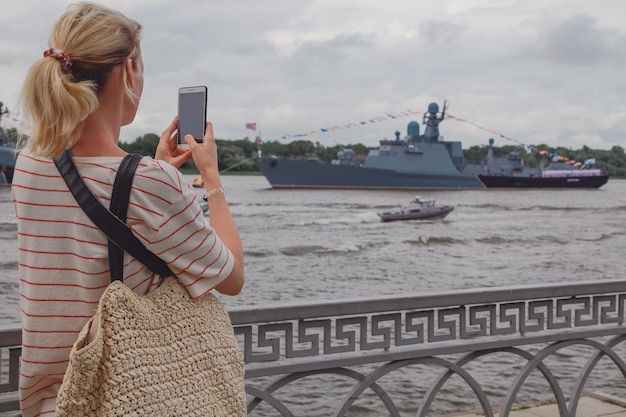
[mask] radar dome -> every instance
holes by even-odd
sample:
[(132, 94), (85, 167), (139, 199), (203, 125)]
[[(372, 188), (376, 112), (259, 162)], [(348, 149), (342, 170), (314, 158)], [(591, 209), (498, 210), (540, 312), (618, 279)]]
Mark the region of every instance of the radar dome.
[(434, 103), (430, 103), (428, 107), (428, 112), (431, 113), (438, 113), (439, 109), (438, 104), (433, 102)]
[(419, 136), (420, 134), (420, 128), (419, 123), (415, 121), (412, 121), (408, 123), (407, 130), (407, 135), (410, 137)]
[(341, 149), (337, 154), (337, 159), (342, 160), (349, 160), (353, 158), (354, 156), (354, 151), (350, 149)]

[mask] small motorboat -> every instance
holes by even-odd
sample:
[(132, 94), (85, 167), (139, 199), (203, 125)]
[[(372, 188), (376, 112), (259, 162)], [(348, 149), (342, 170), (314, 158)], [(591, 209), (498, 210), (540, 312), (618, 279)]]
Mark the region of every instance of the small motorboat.
[(202, 179), (203, 178), (195, 178), (192, 182), (192, 186), (196, 188), (202, 188), (204, 187), (204, 183)]
[(409, 205), (403, 205), (398, 212), (388, 212), (378, 213), (378, 214), (383, 222), (406, 220), (441, 219), (445, 218), (448, 214), (454, 210), (454, 206), (435, 206), (435, 199), (424, 199), (418, 196), (417, 196), (412, 200), (411, 200)]

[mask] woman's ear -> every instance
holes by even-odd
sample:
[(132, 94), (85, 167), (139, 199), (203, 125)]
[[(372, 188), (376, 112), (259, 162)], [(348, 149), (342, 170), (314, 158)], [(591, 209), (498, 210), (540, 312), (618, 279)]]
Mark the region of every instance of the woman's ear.
[(126, 61), (125, 67), (126, 77), (127, 83), (130, 88), (134, 87), (135, 78), (134, 80), (134, 73), (133, 69), (134, 67), (133, 60), (129, 57)]

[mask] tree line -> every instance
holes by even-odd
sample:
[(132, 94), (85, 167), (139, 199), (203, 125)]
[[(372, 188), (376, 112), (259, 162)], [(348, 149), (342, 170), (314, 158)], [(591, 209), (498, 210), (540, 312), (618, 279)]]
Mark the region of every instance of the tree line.
[[(360, 144), (326, 146), (320, 143), (307, 140), (298, 140), (287, 143), (274, 142), (268, 143), (260, 143), (247, 137), (242, 139), (234, 140), (217, 139), (218, 151), (218, 162), (220, 171), (226, 171), (244, 173), (258, 172), (254, 159), (260, 150), (264, 156), (273, 156), (291, 158), (315, 158), (328, 163), (337, 158), (337, 154), (345, 148), (352, 149), (356, 155), (364, 156), (377, 147), (370, 147)], [(585, 146), (577, 150), (568, 149), (563, 147), (552, 147), (542, 144), (536, 148), (565, 157), (571, 160), (583, 162), (590, 159), (595, 159), (594, 167), (602, 170), (613, 178), (626, 178), (626, 154), (624, 148), (620, 146), (614, 146), (609, 150), (595, 150)], [(133, 142), (120, 142), (120, 147), (126, 151), (148, 156), (154, 156), (160, 137), (152, 132), (136, 138)], [(537, 152), (533, 152), (521, 147), (513, 145), (507, 145), (499, 147), (494, 147), (494, 157), (507, 157), (511, 151), (517, 151), (528, 166), (539, 166), (550, 162), (547, 157)], [(479, 163), (485, 160), (489, 149), (488, 145), (475, 145), (463, 150), (465, 161)], [(15, 144), (19, 135), (15, 128), (7, 129), (0, 128), (0, 138), (7, 147)], [(197, 172), (192, 160), (182, 168), (191, 172)]]
[[(328, 163), (337, 158), (337, 154), (344, 149), (348, 148), (353, 150), (356, 155), (365, 156), (371, 150), (377, 149), (362, 144), (340, 145), (326, 146), (320, 143), (307, 140), (298, 140), (287, 143), (274, 142), (268, 143), (258, 143), (246, 137), (238, 140), (216, 140), (218, 147), (218, 162), (220, 171), (249, 172), (258, 172), (254, 159), (260, 149), (263, 156), (273, 156), (289, 158), (315, 158)], [(536, 148), (565, 157), (571, 160), (583, 162), (592, 158), (596, 161), (594, 167), (602, 170), (613, 178), (626, 178), (626, 154), (623, 147), (615, 146), (608, 150), (595, 150), (585, 146), (578, 150), (574, 150), (561, 147), (553, 147), (543, 144)], [(517, 151), (528, 166), (541, 166), (550, 162), (549, 158), (537, 152), (533, 152), (521, 147), (512, 144), (493, 148), (495, 157), (507, 157), (511, 151)], [(145, 155), (153, 155), (160, 138), (154, 134), (148, 134), (138, 138), (133, 143), (124, 143), (119, 146), (130, 152), (135, 152)], [(485, 160), (489, 149), (488, 145), (475, 145), (463, 150), (466, 162), (480, 163)], [(195, 169), (191, 161), (187, 168)]]

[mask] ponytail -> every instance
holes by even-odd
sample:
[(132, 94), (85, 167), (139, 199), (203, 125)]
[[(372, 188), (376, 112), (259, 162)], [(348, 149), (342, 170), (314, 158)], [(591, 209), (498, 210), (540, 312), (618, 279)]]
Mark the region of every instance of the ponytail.
[[(22, 92), (22, 98), (25, 115), (32, 125), (33, 131), (28, 139), (27, 146), (30, 151), (42, 157), (57, 158), (63, 151), (72, 147), (79, 139), (85, 119), (99, 107), (98, 95), (114, 67), (138, 56), (141, 26), (137, 22), (126, 17), (120, 13), (99, 5), (82, 3), (71, 7), (57, 22), (49, 41), (51, 49), (44, 53), (44, 57), (33, 64), (27, 75)], [(126, 94), (132, 94), (126, 84)]]

